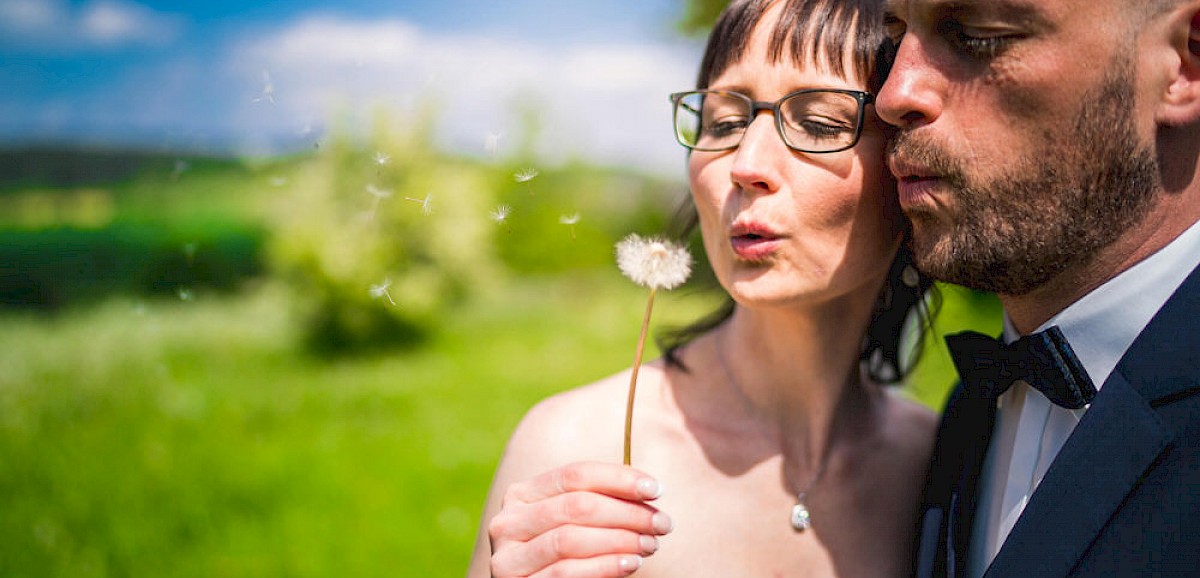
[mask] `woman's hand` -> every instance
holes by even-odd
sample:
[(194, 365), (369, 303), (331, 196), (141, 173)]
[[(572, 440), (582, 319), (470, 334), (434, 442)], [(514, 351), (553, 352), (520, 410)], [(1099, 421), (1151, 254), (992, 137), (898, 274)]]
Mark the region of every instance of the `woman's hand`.
[(653, 554), (658, 549), (658, 537), (671, 531), (672, 523), (668, 516), (647, 503), (659, 497), (661, 489), (657, 481), (646, 474), (627, 466), (596, 462), (579, 462), (548, 471), (531, 479), (512, 484), (505, 493), (500, 510), (487, 527), (491, 548), (491, 573), (493, 578), (534, 577), (610, 578), (628, 576), (641, 567), (643, 557)]

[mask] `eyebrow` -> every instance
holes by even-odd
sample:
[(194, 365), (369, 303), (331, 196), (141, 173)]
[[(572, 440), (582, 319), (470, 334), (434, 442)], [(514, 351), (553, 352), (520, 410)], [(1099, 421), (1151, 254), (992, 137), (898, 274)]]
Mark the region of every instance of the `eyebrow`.
[(925, 3), (927, 9), (943, 13), (992, 13), (1007, 17), (1019, 17), (1031, 22), (1048, 23), (1047, 16), (1039, 2), (1034, 0), (990, 0), (986, 2), (979, 0), (929, 0)]
[[(1024, 25), (1042, 29), (1057, 28), (1038, 0), (941, 0), (888, 0), (888, 7), (885, 13), (885, 20), (906, 22), (912, 19), (912, 13), (916, 10), (939, 18), (947, 16), (966, 16), (978, 14), (995, 16), (1019, 22)], [(893, 6), (901, 4), (908, 8), (906, 18), (901, 18)]]

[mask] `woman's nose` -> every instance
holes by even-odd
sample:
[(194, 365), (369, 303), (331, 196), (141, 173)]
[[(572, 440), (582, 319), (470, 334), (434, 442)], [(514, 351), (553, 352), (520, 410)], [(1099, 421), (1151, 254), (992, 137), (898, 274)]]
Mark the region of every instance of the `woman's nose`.
[(730, 176), (733, 184), (743, 190), (770, 194), (780, 189), (780, 173), (777, 168), (781, 158), (791, 157), (792, 152), (783, 141), (776, 127), (773, 115), (770, 111), (761, 111), (747, 127), (738, 147), (735, 152)]

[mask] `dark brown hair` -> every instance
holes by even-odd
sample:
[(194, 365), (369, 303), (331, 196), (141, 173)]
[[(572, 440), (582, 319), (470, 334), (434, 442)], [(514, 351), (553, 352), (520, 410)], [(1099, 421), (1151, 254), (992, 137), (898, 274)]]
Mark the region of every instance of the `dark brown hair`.
[[(798, 67), (817, 66), (836, 72), (849, 69), (872, 91), (877, 91), (886, 75), (895, 50), (885, 34), (883, 0), (734, 0), (720, 16), (709, 38), (697, 83), (698, 88), (707, 88), (711, 82), (744, 56), (755, 27), (774, 4), (783, 3), (782, 12), (771, 33), (768, 49), (771, 62), (778, 62), (786, 56)], [(918, 322), (915, 338), (930, 326), (933, 306), (927, 306), (926, 295), (931, 292), (932, 280), (916, 271), (907, 233), (893, 261), (879, 296), (863, 341), (860, 358), (869, 377), (879, 383), (896, 383), (902, 380), (914, 364), (901, 362), (901, 339), (906, 321), (914, 317)], [(691, 325), (661, 334), (657, 340), (667, 364), (686, 370), (678, 356), (679, 349), (693, 339), (725, 322), (734, 312), (735, 302), (728, 295), (719, 308)], [(693, 235), (699, 223), (695, 208), (688, 195), (676, 216), (672, 234), (685, 239)], [(912, 351), (913, 360), (919, 353), (920, 338)], [(852, 61), (848, 68), (845, 61), (848, 54)]]
[(852, 60), (850, 68), (871, 91), (876, 91), (881, 85), (894, 52), (885, 32), (883, 0), (733, 0), (721, 15), (710, 34), (697, 81), (697, 88), (708, 88), (712, 81), (744, 56), (754, 29), (772, 6), (782, 2), (782, 12), (771, 33), (768, 49), (770, 62), (775, 64), (787, 55), (797, 67), (816, 66), (839, 73), (846, 68), (847, 46)]

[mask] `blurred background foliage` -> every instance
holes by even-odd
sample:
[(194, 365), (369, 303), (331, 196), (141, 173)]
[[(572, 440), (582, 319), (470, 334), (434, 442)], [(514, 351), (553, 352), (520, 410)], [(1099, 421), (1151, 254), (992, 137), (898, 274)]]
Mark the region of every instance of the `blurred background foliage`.
[(685, 0), (683, 12), (678, 24), (679, 28), (683, 33), (694, 36), (704, 37), (712, 27), (720, 13), (729, 2), (726, 0)]
[[(523, 146), (481, 158), (442, 153), (433, 145), (429, 125), (405, 124), (380, 111), (370, 138), (356, 140), (335, 130), (306, 153), (266, 159), (206, 157), (124, 150), (49, 148), (0, 150), (0, 450), (0, 574), (7, 577), (198, 576), (460, 576), (465, 570), (486, 488), (509, 432), (527, 408), (549, 394), (603, 377), (630, 364), (644, 295), (612, 267), (612, 246), (624, 234), (661, 232), (687, 191), (680, 181), (578, 161), (547, 168), (531, 155), (538, 117), (527, 113)], [(970, 328), (998, 332), (998, 309), (994, 297), (945, 286), (935, 334)], [(655, 314), (659, 328), (688, 322), (716, 306), (710, 277), (702, 272), (683, 288), (665, 295)], [(938, 408), (953, 376), (936, 334), (905, 393)], [(691, 34), (706, 30), (721, 3), (695, 0), (680, 25)]]

